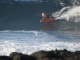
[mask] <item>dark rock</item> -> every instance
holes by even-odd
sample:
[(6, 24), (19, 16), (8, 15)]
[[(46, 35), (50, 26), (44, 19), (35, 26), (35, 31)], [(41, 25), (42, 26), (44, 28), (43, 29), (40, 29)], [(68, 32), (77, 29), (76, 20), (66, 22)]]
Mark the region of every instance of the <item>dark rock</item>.
[(76, 51), (75, 50), (74, 55), (80, 55), (80, 51)]
[(42, 51), (44, 50), (36, 52), (35, 52), (30, 55), (33, 56), (36, 58), (38, 59), (36, 60), (42, 60), (42, 59), (47, 57), (48, 52), (46, 51)]
[(22, 55), (22, 53), (14, 52), (12, 52), (12, 54), (11, 52), (9, 56), (12, 57), (16, 56), (17, 55)]
[(63, 60), (65, 59), (61, 56), (57, 56), (59, 55), (55, 54), (53, 50), (51, 51), (39, 51), (32, 54), (30, 55), (36, 57), (37, 59), (38, 60)]
[(8, 56), (0, 56), (0, 60), (12, 60), (12, 58)]
[(70, 56), (70, 55), (74, 53), (72, 52), (71, 52), (65, 49), (63, 50), (57, 50), (57, 48), (54, 52), (55, 54), (65, 56)]
[(80, 60), (80, 51), (75, 51), (74, 54), (75, 58), (78, 60)]
[(32, 56), (20, 53), (14, 52), (12, 52), (9, 56), (13, 58), (13, 60), (36, 60), (36, 58)]
[(78, 51), (72, 52), (65, 49), (63, 50), (59, 50), (55, 49), (57, 50), (45, 51), (43, 50), (35, 52), (30, 55), (20, 53), (16, 52), (12, 52), (9, 56), (0, 56), (0, 60), (80, 60), (80, 51)]
[(12, 59), (15, 60), (36, 60), (35, 57), (34, 57), (27, 55), (17, 55)]

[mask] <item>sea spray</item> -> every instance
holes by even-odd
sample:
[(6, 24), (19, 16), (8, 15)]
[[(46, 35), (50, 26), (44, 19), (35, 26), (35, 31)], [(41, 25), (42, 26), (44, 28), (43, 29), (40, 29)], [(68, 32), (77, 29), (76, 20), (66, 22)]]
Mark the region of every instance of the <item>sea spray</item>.
[(55, 19), (64, 19), (68, 21), (80, 22), (80, 6), (73, 6), (71, 7), (64, 7), (64, 8), (60, 10), (60, 12), (56, 13), (58, 12), (51, 14), (57, 18)]

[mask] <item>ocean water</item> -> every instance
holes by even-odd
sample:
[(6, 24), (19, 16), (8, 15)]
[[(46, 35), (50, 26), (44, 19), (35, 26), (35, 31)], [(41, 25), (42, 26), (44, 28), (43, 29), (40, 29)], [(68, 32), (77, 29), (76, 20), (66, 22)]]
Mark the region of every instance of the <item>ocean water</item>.
[[(27, 2), (29, 3), (21, 2), (4, 2), (3, 0), (2, 4), (0, 1), (0, 55), (8, 55), (12, 52), (19, 52), (27, 54), (30, 54), (36, 51), (43, 50), (49, 50), (62, 49), (66, 49), (70, 51), (76, 51), (80, 50), (80, 9), (79, 11), (80, 7), (78, 4), (77, 0), (75, 0), (75, 2), (69, 4), (69, 6), (67, 1), (65, 1), (66, 3), (68, 5), (65, 5), (65, 3), (60, 1), (60, 2), (56, 2), (56, 1), (52, 3), (53, 2), (48, 1), (44, 2)], [(52, 23), (40, 23), (41, 15), (42, 12), (46, 12), (48, 14), (52, 15), (56, 20), (56, 22)], [(59, 5), (57, 4), (59, 3)]]
[(60, 49), (68, 49), (70, 51), (76, 51), (80, 50), (80, 33), (76, 31), (71, 31), (73, 32), (69, 31), (51, 31), (53, 32), (49, 31), (46, 32), (42, 31), (0, 31), (0, 55), (8, 55), (12, 52), (22, 52), (20, 53), (30, 54), (36, 51), (43, 50), (47, 50), (47, 51), (51, 50)]

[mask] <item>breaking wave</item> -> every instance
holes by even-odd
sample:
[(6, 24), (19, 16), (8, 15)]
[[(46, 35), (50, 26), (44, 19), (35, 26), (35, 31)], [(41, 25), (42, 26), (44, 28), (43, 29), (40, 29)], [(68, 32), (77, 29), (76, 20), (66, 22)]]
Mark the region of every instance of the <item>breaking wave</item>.
[(48, 52), (48, 50), (63, 49), (67, 49), (71, 51), (73, 51), (80, 50), (80, 42), (79, 39), (80, 41), (80, 36), (79, 32), (76, 32), (74, 33), (70, 31), (71, 32), (68, 31), (64, 32), (66, 31), (62, 32), (61, 31), (59, 32), (60, 31), (51, 32), (37, 31), (12, 31), (6, 30), (8, 31), (0, 31), (0, 55), (8, 55), (12, 52), (19, 52), (27, 54), (30, 54), (36, 51), (41, 50), (47, 50)]
[(57, 18), (55, 19), (64, 19), (68, 21), (80, 22), (80, 6), (71, 6), (73, 7), (69, 6), (67, 7), (62, 8), (59, 12), (53, 13), (53, 16)]
[(75, 22), (80, 22), (80, 1), (78, 0), (71, 0), (69, 1), (71, 5), (65, 6), (60, 10), (52, 14), (52, 17), (53, 15), (56, 19), (60, 20), (63, 20)]

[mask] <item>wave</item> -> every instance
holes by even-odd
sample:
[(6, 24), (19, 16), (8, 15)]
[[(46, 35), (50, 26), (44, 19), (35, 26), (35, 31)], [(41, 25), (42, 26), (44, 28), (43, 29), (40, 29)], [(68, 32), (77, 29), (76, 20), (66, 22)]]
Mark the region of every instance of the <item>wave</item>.
[(74, 31), (32, 31), (18, 30), (20, 31), (16, 30), (18, 31), (5, 30), (4, 31), (0, 31), (0, 55), (8, 55), (12, 52), (18, 52), (30, 54), (36, 51), (41, 50), (48, 50), (63, 49), (67, 49), (71, 51), (73, 51), (80, 50), (80, 34), (77, 30), (76, 32)]
[(56, 42), (39, 42), (41, 43), (37, 42), (33, 42), (35, 43), (30, 45), (31, 44), (27, 44), (24, 42), (20, 43), (22, 42), (10, 41), (3, 41), (1, 42), (0, 40), (0, 55), (8, 55), (12, 52), (22, 52), (20, 53), (30, 54), (36, 51), (42, 50), (46, 50), (46, 51), (58, 49), (60, 50), (61, 49), (66, 49), (70, 51), (76, 51), (80, 50), (80, 43), (78, 42), (79, 43), (71, 42), (64, 42), (62, 41), (58, 42), (60, 41)]
[(52, 16), (59, 20), (63, 20), (75, 22), (80, 22), (80, 1), (78, 0), (70, 0), (69, 2), (71, 5), (66, 6), (62, 7), (62, 9), (52, 14)]
[(69, 7), (65, 7), (60, 10), (59, 12), (53, 13), (53, 16), (57, 17), (55, 18), (58, 19), (64, 19), (68, 21), (80, 22), (80, 6), (73, 6), (71, 7), (70, 5)]

